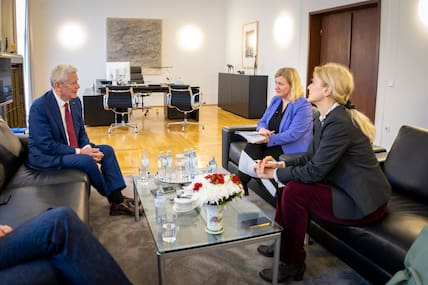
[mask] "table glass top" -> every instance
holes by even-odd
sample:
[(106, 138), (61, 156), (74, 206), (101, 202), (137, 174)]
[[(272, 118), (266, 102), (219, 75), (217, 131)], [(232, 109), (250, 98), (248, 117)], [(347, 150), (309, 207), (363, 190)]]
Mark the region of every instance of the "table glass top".
[[(157, 223), (156, 218), (154, 202), (154, 195), (151, 190), (156, 189), (164, 184), (152, 178), (145, 182), (141, 182), (138, 175), (133, 175), (133, 182), (143, 206), (152, 234), (159, 252), (164, 253), (186, 249), (194, 248), (217, 244), (230, 242), (244, 239), (263, 236), (281, 232), (281, 227), (275, 223), (269, 226), (250, 229), (241, 222), (246, 220), (266, 216), (263, 211), (245, 197), (241, 199), (237, 198), (226, 204), (223, 219), (224, 232), (221, 234), (210, 234), (205, 231), (206, 223), (206, 212), (204, 206), (198, 207), (191, 211), (184, 213), (177, 213), (177, 230), (176, 241), (173, 243), (167, 243), (162, 241), (161, 233), (162, 231), (160, 223)], [(167, 213), (175, 212), (173, 208), (174, 204), (173, 199), (177, 194), (173, 192), (167, 195), (166, 209)], [(177, 184), (175, 189), (180, 189), (181, 186)]]

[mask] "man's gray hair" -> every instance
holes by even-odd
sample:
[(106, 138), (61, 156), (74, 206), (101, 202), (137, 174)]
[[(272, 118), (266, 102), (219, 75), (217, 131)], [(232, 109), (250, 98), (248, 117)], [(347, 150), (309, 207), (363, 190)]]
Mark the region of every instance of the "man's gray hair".
[(70, 73), (75, 73), (77, 72), (77, 68), (69, 64), (60, 64), (56, 66), (55, 66), (51, 73), (50, 80), (51, 87), (54, 88), (54, 83), (57, 82), (63, 83), (67, 80), (69, 72)]

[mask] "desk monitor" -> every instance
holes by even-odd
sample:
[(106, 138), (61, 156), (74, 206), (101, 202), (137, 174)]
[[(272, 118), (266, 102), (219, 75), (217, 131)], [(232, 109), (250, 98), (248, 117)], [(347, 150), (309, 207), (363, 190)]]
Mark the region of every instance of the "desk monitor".
[(108, 80), (112, 80), (114, 82), (122, 83), (126, 83), (130, 81), (130, 62), (107, 62), (106, 65), (106, 77)]

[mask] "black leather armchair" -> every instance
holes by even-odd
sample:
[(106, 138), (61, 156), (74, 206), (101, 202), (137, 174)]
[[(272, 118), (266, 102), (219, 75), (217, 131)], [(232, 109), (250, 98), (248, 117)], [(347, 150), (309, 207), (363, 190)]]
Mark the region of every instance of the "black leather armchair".
[(392, 187), (392, 196), (388, 204), (388, 213), (381, 221), (361, 226), (340, 226), (316, 220), (311, 221), (309, 232), (312, 237), (374, 284), (385, 284), (395, 272), (404, 268), (404, 261), (405, 255), (423, 227), (428, 224), (428, 177), (426, 173), (428, 168), (428, 130), (409, 126), (402, 126), (383, 164), (384, 172)]
[(26, 164), (28, 153), (28, 137), (24, 135), (17, 136), (12, 133), (5, 122), (0, 117), (0, 199), (5, 202), (0, 207), (0, 224), (5, 224), (16, 227), (49, 208), (59, 206), (67, 206), (73, 209), (84, 222), (88, 224), (89, 218), (89, 194), (90, 186), (88, 178), (86, 174), (78, 170), (71, 169), (65, 170), (56, 169), (36, 170), (29, 168)]

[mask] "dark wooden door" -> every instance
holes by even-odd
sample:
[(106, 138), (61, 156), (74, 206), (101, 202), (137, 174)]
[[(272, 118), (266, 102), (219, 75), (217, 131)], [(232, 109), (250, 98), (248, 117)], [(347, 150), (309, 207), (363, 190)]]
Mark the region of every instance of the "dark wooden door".
[(349, 67), (354, 76), (355, 84), (355, 90), (352, 99), (353, 103), (374, 122), (375, 116), (378, 73), (380, 6), (378, 1), (368, 1), (361, 5), (357, 4), (335, 8), (324, 11), (315, 12), (310, 14), (310, 36), (307, 79), (309, 84), (315, 66), (324, 64), (328, 62), (335, 62), (343, 64)]
[(353, 12), (352, 46), (349, 66), (354, 75), (355, 89), (352, 102), (362, 111), (374, 122), (375, 114), (378, 76), (379, 26), (379, 20), (377, 8), (366, 8), (368, 9), (358, 10)]
[(348, 67), (351, 47), (352, 14), (348, 12), (344, 13), (341, 13), (329, 15), (322, 17), (320, 62), (320, 65), (330, 62), (335, 62), (347, 65)]

